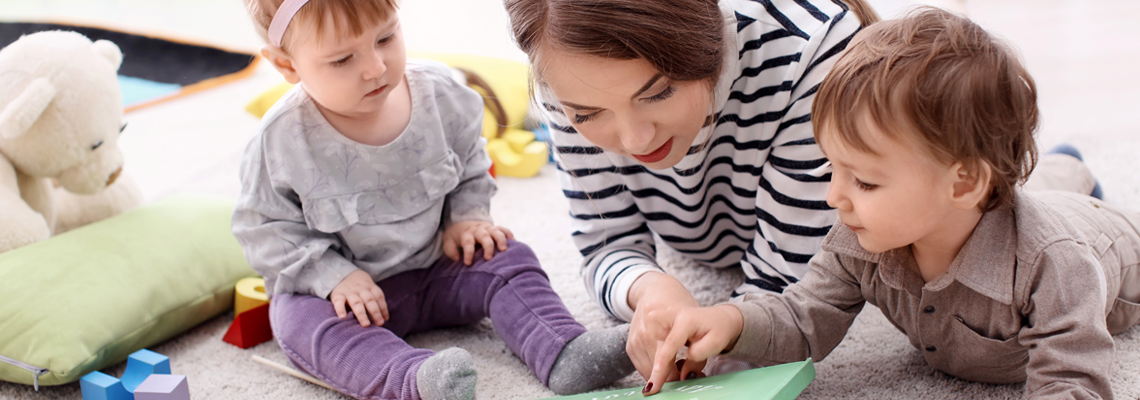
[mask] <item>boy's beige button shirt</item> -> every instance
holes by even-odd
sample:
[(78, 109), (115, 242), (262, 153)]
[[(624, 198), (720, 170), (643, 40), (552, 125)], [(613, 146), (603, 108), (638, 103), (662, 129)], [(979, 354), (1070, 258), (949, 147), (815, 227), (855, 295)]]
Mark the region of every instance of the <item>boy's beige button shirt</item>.
[(748, 294), (736, 305), (744, 315), (745, 324), (738, 343), (726, 356), (766, 365), (812, 359), (821, 360), (837, 346), (866, 301), (878, 307), (935, 369), (964, 379), (990, 383), (1025, 382), (1028, 397), (1113, 398), (1109, 382), (1114, 344), (1106, 324), (1106, 312), (1128, 315), (1129, 327), (1140, 313), (1136, 304), (1116, 299), (1121, 283), (1121, 266), (1134, 269), (1140, 254), (1139, 220), (1090, 197), (1060, 192), (1025, 193), (1018, 191), (1015, 208), (986, 213), (946, 273), (925, 284), (908, 247), (873, 255), (860, 246), (856, 234), (838, 222), (825, 240), (820, 253), (812, 259), (810, 272), (797, 284), (791, 286), (782, 294)]

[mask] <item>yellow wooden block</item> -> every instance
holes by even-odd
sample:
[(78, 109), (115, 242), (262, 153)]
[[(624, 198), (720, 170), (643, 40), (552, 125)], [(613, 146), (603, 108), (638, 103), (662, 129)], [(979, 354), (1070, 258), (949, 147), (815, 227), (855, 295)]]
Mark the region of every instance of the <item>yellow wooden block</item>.
[(235, 287), (235, 316), (260, 305), (268, 303), (268, 297), (265, 291), (265, 284), (263, 278), (248, 277), (240, 280)]

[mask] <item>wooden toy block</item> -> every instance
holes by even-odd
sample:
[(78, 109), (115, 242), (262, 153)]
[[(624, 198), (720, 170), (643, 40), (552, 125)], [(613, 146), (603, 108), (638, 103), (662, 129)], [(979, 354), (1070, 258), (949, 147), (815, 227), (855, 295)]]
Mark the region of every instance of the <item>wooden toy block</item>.
[(124, 387), (128, 392), (134, 393), (136, 388), (152, 374), (171, 374), (169, 359), (167, 356), (146, 349), (142, 349), (130, 355), (127, 362), (127, 368), (123, 375), (121, 380)]
[(240, 314), (236, 315), (234, 320), (224, 336), (223, 341), (244, 349), (249, 348), (272, 339), (273, 335), (270, 326), (268, 313), (269, 307), (268, 303), (253, 308)]
[(134, 400), (190, 400), (190, 396), (186, 376), (181, 375), (153, 374), (148, 377), (143, 383), (138, 386), (134, 393)]
[(248, 277), (239, 280), (235, 286), (235, 296), (234, 300), (235, 312), (235, 316), (243, 313), (255, 307), (268, 303), (268, 297), (265, 291), (265, 284), (263, 278)]
[(80, 383), (82, 396), (82, 400), (130, 400), (134, 397), (124, 388), (120, 379), (113, 377), (98, 371), (94, 371), (86, 375), (82, 378)]

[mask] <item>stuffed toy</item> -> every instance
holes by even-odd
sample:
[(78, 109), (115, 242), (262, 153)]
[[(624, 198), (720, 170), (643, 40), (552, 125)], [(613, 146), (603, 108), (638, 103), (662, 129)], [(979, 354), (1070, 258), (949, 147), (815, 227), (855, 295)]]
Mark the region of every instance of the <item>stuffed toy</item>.
[(139, 204), (143, 196), (134, 183), (122, 176), (123, 156), (118, 145), (119, 136), (125, 127), (117, 74), (123, 56), (116, 44), (103, 40), (93, 42), (81, 34), (67, 31), (49, 31), (25, 35), (0, 51), (0, 211), (0, 253), (44, 239), (72, 228), (120, 213)]

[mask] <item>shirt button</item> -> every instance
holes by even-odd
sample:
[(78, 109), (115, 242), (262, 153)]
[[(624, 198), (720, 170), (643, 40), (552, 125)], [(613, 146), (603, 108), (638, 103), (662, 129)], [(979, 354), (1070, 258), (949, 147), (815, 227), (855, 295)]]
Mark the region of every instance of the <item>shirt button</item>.
[(927, 345), (929, 346), (926, 346), (925, 350), (929, 352), (933, 352), (936, 351), (936, 347), (932, 345)]
[(931, 314), (935, 312), (935, 307), (931, 306), (927, 306), (922, 310), (927, 314)]

